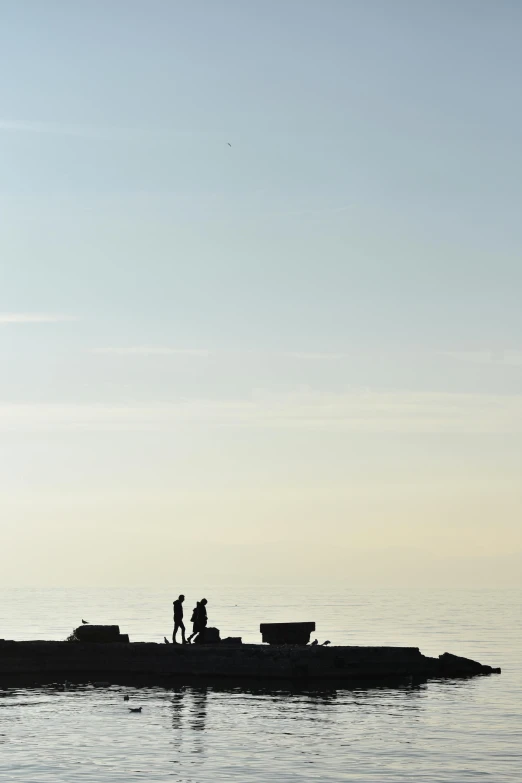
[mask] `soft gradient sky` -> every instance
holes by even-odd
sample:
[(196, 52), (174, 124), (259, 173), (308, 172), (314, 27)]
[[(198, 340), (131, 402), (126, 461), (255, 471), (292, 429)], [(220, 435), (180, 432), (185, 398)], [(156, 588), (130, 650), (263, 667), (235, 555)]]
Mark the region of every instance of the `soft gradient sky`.
[(175, 592), (200, 573), (203, 582), (341, 582), (359, 585), (522, 585), (522, 221), (521, 3), (516, 0), (94, 0), (0, 0), (0, 499), (3, 585), (172, 584)]

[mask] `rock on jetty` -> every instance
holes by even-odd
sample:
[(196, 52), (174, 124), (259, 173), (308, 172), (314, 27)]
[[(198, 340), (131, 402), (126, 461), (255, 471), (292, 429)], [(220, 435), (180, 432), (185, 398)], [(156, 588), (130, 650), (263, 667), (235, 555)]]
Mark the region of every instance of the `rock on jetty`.
[(120, 629), (118, 625), (98, 625), (84, 624), (75, 629), (68, 641), (77, 641), (91, 643), (106, 643), (129, 642), (129, 638), (128, 634), (121, 634)]
[(304, 646), (300, 645), (269, 646), (250, 644), (180, 645), (114, 641), (110, 643), (99, 642), (15, 641), (0, 640), (0, 680), (18, 676), (41, 678), (65, 678), (117, 682), (124, 678), (173, 678), (189, 680), (194, 677), (212, 680), (221, 678), (242, 679), (288, 679), (302, 681), (379, 681), (406, 678), (424, 679), (447, 677), (456, 677), (500, 673), (500, 669), (485, 666), (475, 661), (446, 653), (435, 658), (425, 656), (415, 647)]
[(311, 631), (315, 631), (315, 622), (301, 622), (297, 623), (261, 623), (260, 628), (263, 642), (276, 645), (285, 644), (309, 644)]

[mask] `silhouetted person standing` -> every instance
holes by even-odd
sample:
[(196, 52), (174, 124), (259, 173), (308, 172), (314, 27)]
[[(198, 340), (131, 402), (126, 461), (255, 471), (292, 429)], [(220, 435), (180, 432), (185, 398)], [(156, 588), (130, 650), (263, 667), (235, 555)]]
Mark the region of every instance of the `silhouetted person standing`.
[(183, 609), (182, 605), (185, 599), (185, 595), (179, 595), (178, 599), (173, 602), (174, 624), (173, 639), (173, 643), (177, 645), (176, 637), (178, 629), (181, 629), (182, 637), (182, 643), (185, 644), (186, 643), (185, 632), (185, 627), (183, 621)]

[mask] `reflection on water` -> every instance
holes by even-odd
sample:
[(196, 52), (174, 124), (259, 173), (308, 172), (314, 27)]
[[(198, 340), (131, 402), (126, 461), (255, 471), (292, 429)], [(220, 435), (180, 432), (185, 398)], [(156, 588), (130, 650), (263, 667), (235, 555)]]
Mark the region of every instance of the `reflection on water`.
[[(453, 650), (505, 667), (502, 676), (423, 683), (401, 682), (392, 687), (354, 685), (350, 688), (316, 687), (301, 688), (279, 683), (191, 684), (165, 687), (118, 685), (99, 688), (87, 683), (57, 683), (30, 687), (0, 687), (0, 781), (15, 783), (69, 783), (74, 780), (107, 783), (172, 780), (187, 783), (238, 781), (294, 783), (311, 780), (380, 782), (476, 783), (487, 777), (495, 783), (520, 783), (522, 718), (522, 675), (519, 657), (522, 638), (519, 621), (520, 594), (470, 594), (427, 596), (423, 609), (418, 595), (377, 595), (363, 603), (359, 596), (334, 607), (326, 601), (315, 609), (327, 626), (328, 637), (340, 638), (347, 614), (351, 617), (350, 636), (357, 626), (361, 642), (418, 643), (429, 653)], [(391, 621), (376, 625), (368, 618), (387, 615), (367, 608), (370, 600), (393, 612), (397, 640), (391, 637)], [(158, 597), (153, 596), (143, 603), (144, 626)], [(307, 614), (314, 596), (305, 596)], [(142, 713), (129, 713), (129, 707), (142, 707)], [(17, 604), (17, 616), (23, 616), (24, 605)]]
[(205, 740), (204, 733), (206, 726), (208, 691), (207, 687), (200, 688), (189, 688), (181, 690), (172, 703), (174, 713), (173, 720), (173, 727), (176, 732), (174, 741), (179, 750), (196, 754), (205, 752)]
[(191, 728), (197, 731), (203, 731), (205, 728), (205, 724), (207, 711), (208, 691), (208, 687), (204, 687), (196, 690), (192, 689), (192, 719)]
[[(172, 726), (175, 733), (181, 731), (183, 724), (183, 713), (185, 690), (181, 687), (178, 691), (174, 691), (172, 695)], [(181, 740), (178, 737), (178, 742)]]

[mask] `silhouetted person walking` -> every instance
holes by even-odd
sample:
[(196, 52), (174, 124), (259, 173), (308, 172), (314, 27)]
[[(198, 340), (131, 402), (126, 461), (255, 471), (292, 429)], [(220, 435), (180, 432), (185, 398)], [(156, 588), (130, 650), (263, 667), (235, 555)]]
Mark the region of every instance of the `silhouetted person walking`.
[(192, 639), (196, 636), (199, 630), (198, 625), (198, 617), (200, 602), (198, 601), (195, 608), (194, 608), (192, 613), (191, 620), (193, 626), (193, 630), (192, 634), (188, 637), (187, 642), (190, 643)]
[(177, 645), (176, 637), (178, 629), (181, 629), (182, 637), (182, 643), (185, 644), (186, 643), (185, 632), (185, 627), (183, 621), (183, 609), (182, 605), (185, 599), (185, 595), (179, 595), (178, 599), (173, 602), (174, 626), (173, 637), (173, 643)]
[(197, 605), (197, 619), (196, 621), (198, 633), (196, 640), (197, 643), (204, 643), (205, 629), (207, 625), (207, 612), (206, 607), (207, 603), (207, 599), (203, 598)]

